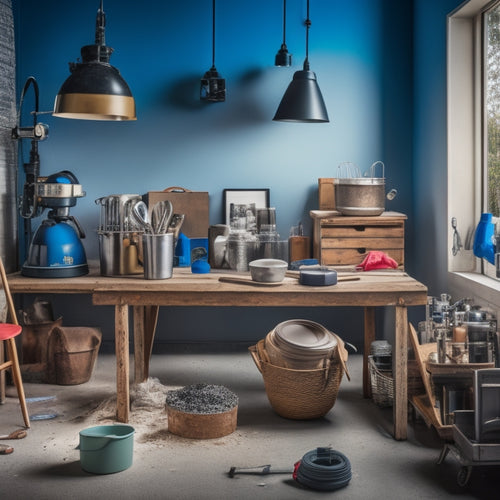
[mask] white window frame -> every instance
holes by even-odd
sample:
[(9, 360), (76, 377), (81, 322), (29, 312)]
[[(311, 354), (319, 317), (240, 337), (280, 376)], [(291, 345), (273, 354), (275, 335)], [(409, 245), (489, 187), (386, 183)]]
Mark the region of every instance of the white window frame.
[[(448, 16), (447, 47), (447, 94), (448, 196), (448, 289), (453, 298), (471, 297), (479, 304), (490, 307), (500, 318), (500, 282), (483, 274), (481, 266), (491, 266), (473, 255), (472, 248), (473, 233), (482, 212), (481, 199), (483, 149), (481, 137), (483, 128), (482, 97), (482, 50), (483, 36), (481, 26), (481, 13), (494, 3), (490, 0), (469, 0)], [(450, 223), (454, 216), (457, 220), (457, 225), (462, 241), (466, 248), (462, 248), (457, 254), (453, 256), (453, 230)]]

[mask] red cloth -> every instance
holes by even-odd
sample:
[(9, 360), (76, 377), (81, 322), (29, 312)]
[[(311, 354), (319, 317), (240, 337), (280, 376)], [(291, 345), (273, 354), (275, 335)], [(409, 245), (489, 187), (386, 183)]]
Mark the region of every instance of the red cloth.
[(385, 269), (390, 268), (397, 269), (398, 267), (397, 262), (385, 253), (381, 251), (369, 251), (364, 260), (356, 268), (361, 270), (368, 271), (378, 269)]

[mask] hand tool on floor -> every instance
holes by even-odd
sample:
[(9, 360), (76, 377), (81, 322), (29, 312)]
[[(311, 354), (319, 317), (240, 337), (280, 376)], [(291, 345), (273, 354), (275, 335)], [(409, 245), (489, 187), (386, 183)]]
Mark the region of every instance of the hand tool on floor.
[(14, 450), (14, 448), (10, 446), (2, 444), (0, 444), (0, 455), (9, 454), (13, 452)]
[(294, 470), (294, 467), (286, 468), (272, 468), (270, 464), (266, 464), (268, 465), (264, 465), (253, 467), (236, 467), (232, 466), (228, 473), (229, 477), (233, 478), (237, 474), (251, 474), (258, 475), (281, 474), (292, 474)]
[(23, 429), (18, 429), (8, 434), (4, 435), (0, 435), (0, 440), (21, 439), (27, 436), (27, 432)]

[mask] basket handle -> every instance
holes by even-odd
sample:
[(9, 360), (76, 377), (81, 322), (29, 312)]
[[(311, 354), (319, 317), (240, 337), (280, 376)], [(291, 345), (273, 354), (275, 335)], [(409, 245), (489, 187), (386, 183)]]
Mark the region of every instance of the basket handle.
[(348, 353), (346, 349), (343, 341), (339, 336), (332, 332), (331, 332), (337, 340), (339, 357), (341, 365), (349, 381), (351, 380), (350, 377), (347, 367), (347, 365)]
[(163, 192), (170, 193), (174, 192), (187, 193), (191, 193), (192, 191), (186, 188), (178, 186), (170, 186), (172, 187), (165, 188), (163, 191)]
[(258, 357), (256, 349), (256, 348), (255, 344), (254, 346), (251, 346), (248, 348), (251, 356), (255, 364), (259, 371), (260, 372), (262, 373), (262, 371), (259, 357)]

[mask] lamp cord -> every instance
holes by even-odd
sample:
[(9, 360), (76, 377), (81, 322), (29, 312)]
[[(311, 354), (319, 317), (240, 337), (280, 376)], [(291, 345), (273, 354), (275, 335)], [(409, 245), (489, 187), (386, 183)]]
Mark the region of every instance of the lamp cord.
[(215, 67), (215, 14), (216, 0), (213, 0), (213, 23), (212, 29), (213, 27), (212, 38), (212, 67)]
[(310, 69), (308, 58), (309, 46), (309, 31), (311, 24), (311, 22), (309, 16), (309, 0), (307, 0), (307, 12), (305, 24), (306, 26), (306, 55), (304, 63), (304, 70), (309, 71)]
[(283, 3), (283, 46), (286, 46), (286, 0), (284, 0)]
[(100, 47), (100, 46), (105, 45), (105, 26), (106, 22), (105, 15), (103, 8), (103, 0), (101, 0), (99, 9), (97, 14), (96, 23), (95, 44)]

